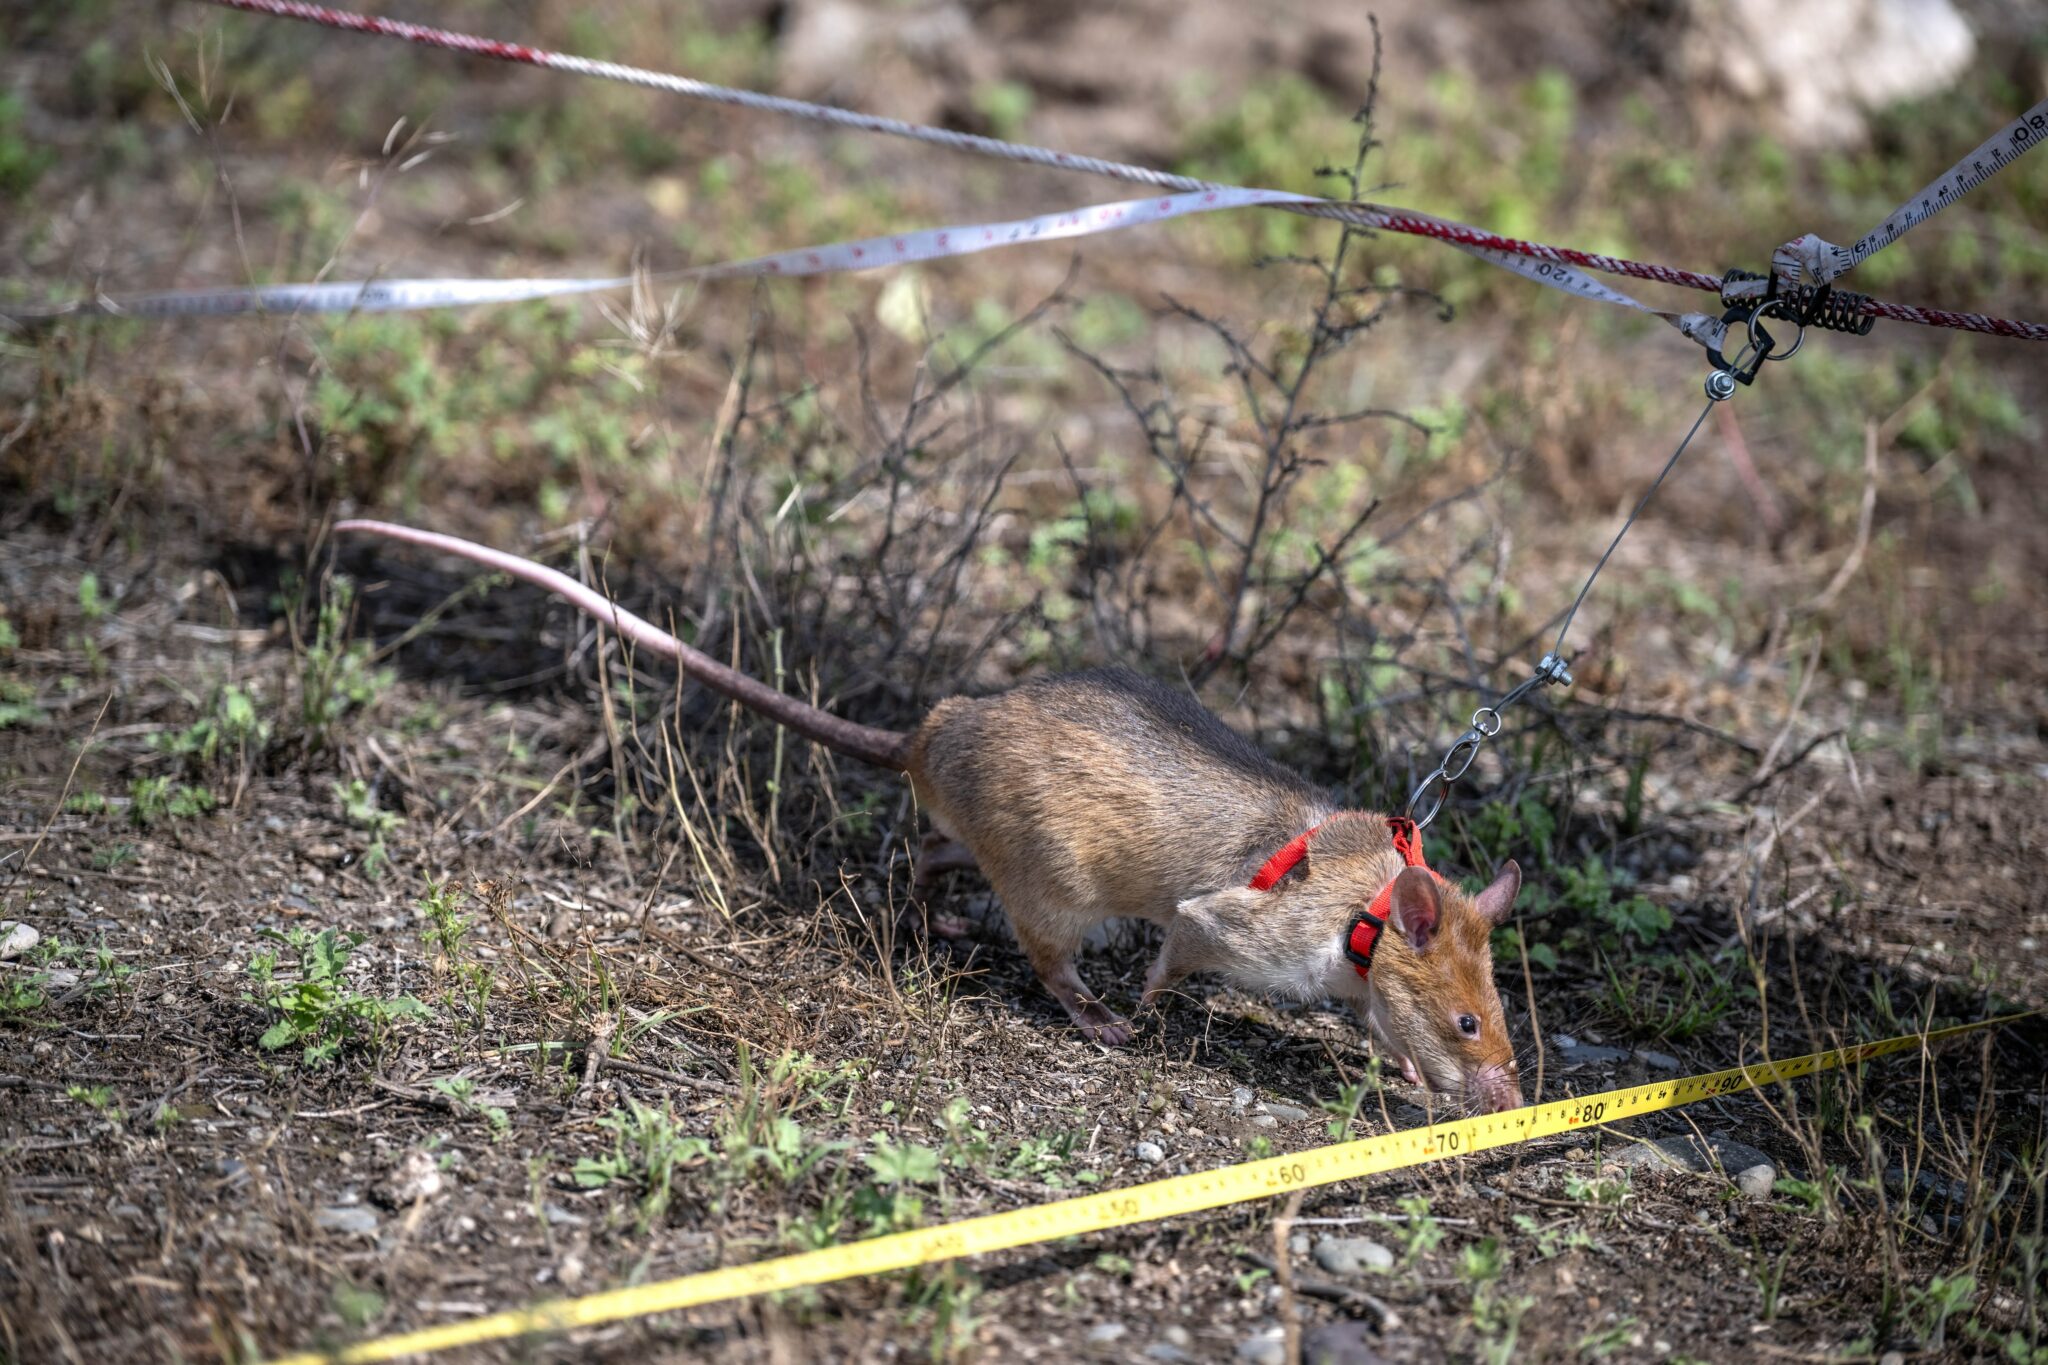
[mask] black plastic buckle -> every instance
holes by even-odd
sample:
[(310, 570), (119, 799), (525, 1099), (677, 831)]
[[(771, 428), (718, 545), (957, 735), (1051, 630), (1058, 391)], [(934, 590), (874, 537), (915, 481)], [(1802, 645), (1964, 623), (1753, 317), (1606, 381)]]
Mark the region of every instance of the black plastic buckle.
[[(1362, 971), (1369, 969), (1381, 937), (1386, 931), (1388, 921), (1367, 911), (1358, 913), (1347, 929), (1343, 943), (1343, 953), (1347, 960)], [(1359, 925), (1368, 923), (1374, 925), (1378, 931), (1373, 938), (1371, 949), (1363, 954), (1357, 953), (1351, 946)]]

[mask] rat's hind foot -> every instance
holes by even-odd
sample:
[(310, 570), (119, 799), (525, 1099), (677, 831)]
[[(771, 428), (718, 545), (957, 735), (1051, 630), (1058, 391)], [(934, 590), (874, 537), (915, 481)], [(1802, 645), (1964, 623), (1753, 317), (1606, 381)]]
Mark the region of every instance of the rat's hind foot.
[[(973, 928), (972, 922), (965, 916), (932, 912), (927, 903), (940, 874), (949, 870), (975, 870), (978, 866), (971, 852), (961, 843), (935, 831), (927, 832), (921, 843), (911, 888), (911, 897), (923, 911), (922, 924), (931, 935), (948, 940), (969, 938)], [(914, 919), (919, 918), (913, 910), (905, 916)]]
[(1101, 1002), (1083, 983), (1071, 958), (1051, 964), (1049, 970), (1034, 956), (1042, 983), (1067, 1012), (1074, 1023), (1089, 1040), (1107, 1046), (1122, 1046), (1135, 1038), (1136, 1030), (1130, 1023)]
[(951, 941), (966, 939), (971, 935), (973, 925), (966, 916), (926, 911), (926, 926), (934, 936)]
[(899, 922), (909, 931), (927, 934), (932, 937), (949, 941), (961, 940), (971, 937), (974, 925), (966, 916), (934, 912), (923, 899), (919, 898), (902, 906), (899, 911)]
[(928, 893), (940, 874), (950, 870), (978, 870), (978, 864), (970, 850), (963, 844), (933, 830), (925, 836), (920, 846), (913, 883), (913, 894), (922, 897)]

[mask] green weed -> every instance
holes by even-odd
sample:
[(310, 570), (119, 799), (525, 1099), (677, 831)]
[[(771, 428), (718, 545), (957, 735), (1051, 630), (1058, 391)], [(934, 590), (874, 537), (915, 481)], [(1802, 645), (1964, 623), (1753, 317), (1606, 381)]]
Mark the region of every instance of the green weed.
[(409, 996), (382, 998), (355, 991), (346, 980), (347, 959), (364, 937), (329, 928), (315, 933), (299, 927), (286, 932), (265, 929), (264, 934), (283, 948), (256, 953), (246, 968), (255, 988), (243, 998), (278, 1016), (258, 1041), (268, 1051), (297, 1045), (307, 1066), (325, 1065), (349, 1045), (379, 1046), (393, 1025), (402, 1019), (431, 1017), (426, 1006)]
[(1656, 955), (1634, 963), (1624, 975), (1604, 953), (1600, 959), (1607, 986), (1601, 1001), (1603, 1016), (1639, 1039), (1682, 1041), (1698, 1036), (1725, 1017), (1739, 1000), (1754, 997), (1754, 985), (1745, 974), (1720, 966), (1695, 951), (1680, 956)]
[(1570, 1250), (1594, 1248), (1597, 1244), (1590, 1233), (1575, 1225), (1565, 1230), (1558, 1226), (1541, 1224), (1532, 1215), (1516, 1214), (1512, 1220), (1515, 1228), (1533, 1241), (1539, 1258), (1547, 1260)]
[(1432, 1215), (1430, 1202), (1427, 1197), (1415, 1195), (1402, 1197), (1398, 1202), (1398, 1207), (1408, 1220), (1405, 1225), (1405, 1243), (1402, 1254), (1404, 1262), (1411, 1265), (1441, 1245), (1445, 1236), (1445, 1227)]
[(31, 140), (24, 128), (24, 110), (19, 98), (11, 94), (0, 94), (0, 201), (25, 201), (45, 170), (55, 161), (55, 150)]
[(1459, 1272), (1462, 1278), (1476, 1287), (1497, 1280), (1507, 1270), (1508, 1258), (1504, 1245), (1497, 1238), (1489, 1237), (1461, 1248), (1459, 1260)]
[(260, 715), (250, 692), (236, 685), (224, 685), (216, 690), (198, 719), (186, 729), (151, 735), (149, 743), (154, 750), (187, 760), (192, 769), (204, 770), (231, 754), (238, 763), (245, 761), (251, 750), (259, 751), (270, 741), (271, 723)]
[(1345, 1138), (1367, 1099), (1381, 1090), (1378, 1071), (1379, 1059), (1374, 1057), (1367, 1076), (1359, 1082), (1339, 1085), (1336, 1099), (1318, 1101), (1318, 1106), (1333, 1116), (1325, 1125), (1326, 1135), (1334, 1141)]
[(502, 1140), (510, 1131), (509, 1115), (502, 1107), (479, 1102), (476, 1098), (476, 1086), (473, 1078), (438, 1078), (431, 1082), (432, 1088), (445, 1097), (458, 1112), (482, 1119), (489, 1127), (493, 1141)]
[(799, 1117), (814, 1109), (828, 1109), (831, 1093), (854, 1079), (849, 1067), (826, 1069), (807, 1055), (785, 1054), (763, 1076), (743, 1046), (738, 1059), (739, 1093), (734, 1104), (714, 1125), (720, 1180), (730, 1186), (762, 1176), (784, 1187), (798, 1184), (832, 1155), (847, 1148), (847, 1142), (814, 1140), (805, 1131)]
[(117, 1105), (112, 1087), (105, 1085), (88, 1086), (79, 1084), (73, 1084), (66, 1087), (67, 1098), (84, 1105), (102, 1117), (116, 1124), (125, 1124), (127, 1114)]
[(87, 861), (94, 870), (103, 871), (112, 870), (139, 857), (139, 850), (133, 843), (118, 842), (95, 849)]
[(109, 614), (111, 606), (103, 594), (96, 574), (88, 569), (81, 578), (77, 590), (77, 600), (81, 616), (88, 624), (95, 624), (101, 621)]
[(1608, 1207), (1617, 1207), (1625, 1201), (1630, 1191), (1630, 1183), (1626, 1177), (1584, 1176), (1567, 1171), (1563, 1179), (1564, 1192), (1567, 1198)]
[(1603, 859), (1590, 855), (1578, 866), (1563, 866), (1558, 869), (1560, 884), (1557, 903), (1568, 912), (1578, 913), (1596, 945), (1609, 951), (1619, 951), (1629, 939), (1646, 948), (1672, 926), (1669, 911), (1640, 895), (1624, 894), (1622, 874)]
[(302, 637), (295, 619), (294, 636), (302, 641), (297, 656), (300, 726), (305, 743), (314, 750), (331, 747), (343, 719), (352, 712), (373, 703), (391, 686), (395, 675), (389, 670), (375, 667), (370, 644), (346, 639), (355, 592), (354, 585), (344, 577), (332, 578), (316, 609), (310, 640)]
[(1034, 102), (1031, 90), (1020, 83), (1007, 81), (978, 84), (971, 93), (971, 103), (987, 122), (991, 135), (1000, 139), (1015, 140), (1021, 136)]
[(922, 1226), (924, 1219), (924, 1199), (911, 1187), (936, 1181), (940, 1172), (940, 1151), (926, 1146), (897, 1143), (878, 1133), (873, 1137), (873, 1149), (863, 1160), (875, 1179), (855, 1191), (849, 1208), (852, 1215), (865, 1223), (867, 1235), (881, 1235)]
[(1492, 1365), (1506, 1365), (1516, 1358), (1521, 1322), (1535, 1301), (1533, 1296), (1502, 1294), (1495, 1283), (1488, 1282), (1476, 1289), (1472, 1297), (1471, 1318), (1474, 1331), (1481, 1341), (1478, 1358)]
[(701, 1166), (711, 1154), (711, 1143), (705, 1138), (684, 1134), (674, 1113), (629, 1100), (628, 1106), (599, 1119), (599, 1126), (613, 1135), (612, 1152), (606, 1157), (578, 1159), (572, 1174), (578, 1185), (592, 1189), (627, 1180), (640, 1188), (639, 1227), (643, 1233), (668, 1210), (674, 1197), (677, 1172)]
[(1639, 1328), (1638, 1320), (1632, 1316), (1625, 1316), (1612, 1325), (1588, 1332), (1582, 1336), (1577, 1345), (1578, 1354), (1598, 1360), (1604, 1360), (1617, 1353), (1629, 1350), (1635, 1346)]
[(426, 940), (438, 952), (434, 970), (452, 975), (454, 983), (443, 995), (443, 1005), (453, 1005), (459, 998), (471, 1014), (473, 1026), (481, 1030), (495, 985), (495, 974), (469, 950), (467, 942), (473, 918), (459, 912), (465, 895), (445, 882), (432, 882), (418, 906), (429, 922)]
[(46, 709), (38, 702), (35, 690), (27, 684), (11, 678), (0, 677), (0, 729), (39, 727), (47, 721)]
[(332, 788), (335, 797), (342, 807), (345, 820), (350, 826), (370, 833), (371, 840), (363, 855), (361, 865), (365, 874), (373, 878), (378, 877), (390, 861), (385, 836), (404, 822), (398, 813), (382, 809), (368, 783), (358, 777), (344, 783), (335, 783)]
[(165, 821), (194, 818), (211, 812), (218, 803), (213, 793), (205, 788), (176, 783), (167, 775), (138, 779), (131, 783), (129, 814), (132, 823), (142, 828), (151, 828)]
[(330, 1296), (330, 1303), (337, 1317), (352, 1330), (358, 1332), (365, 1331), (382, 1317), (386, 1309), (386, 1299), (375, 1290), (357, 1285), (345, 1278), (334, 1283)]
[(1908, 1297), (1908, 1313), (1917, 1335), (1932, 1350), (1938, 1352), (1944, 1349), (1948, 1321), (1969, 1307), (1976, 1296), (1977, 1282), (1973, 1275), (1959, 1274), (1947, 1277), (1935, 1276), (1924, 1286), (1910, 1290)]

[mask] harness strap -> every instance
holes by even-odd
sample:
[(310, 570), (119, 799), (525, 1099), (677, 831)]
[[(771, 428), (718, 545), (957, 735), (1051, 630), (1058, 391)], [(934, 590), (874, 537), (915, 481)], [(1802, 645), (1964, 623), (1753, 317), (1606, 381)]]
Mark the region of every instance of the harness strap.
[[(1389, 881), (1378, 893), (1367, 909), (1354, 918), (1343, 945), (1344, 954), (1362, 979), (1367, 978), (1378, 940), (1388, 921), (1393, 881)], [(1279, 849), (1264, 863), (1249, 884), (1251, 891), (1269, 891), (1305, 857), (1310, 840), (1328, 821), (1318, 822)], [(1442, 877), (1426, 864), (1421, 833), (1413, 821), (1405, 817), (1391, 817), (1386, 820), (1395, 849), (1406, 867), (1424, 867), (1441, 883)], [(1341, 812), (1330, 819), (1357, 813)]]

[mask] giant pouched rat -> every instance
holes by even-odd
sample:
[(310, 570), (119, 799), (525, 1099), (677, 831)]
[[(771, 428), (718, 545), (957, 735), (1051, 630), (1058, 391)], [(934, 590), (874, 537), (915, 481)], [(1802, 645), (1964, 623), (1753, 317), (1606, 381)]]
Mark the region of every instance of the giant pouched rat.
[(1087, 1037), (1107, 1045), (1128, 1042), (1133, 1029), (1083, 984), (1074, 959), (1089, 929), (1111, 917), (1140, 917), (1163, 927), (1165, 942), (1145, 981), (1145, 1006), (1190, 972), (1212, 970), (1247, 987), (1294, 999), (1344, 998), (1361, 1008), (1377, 1046), (1411, 1080), (1497, 1110), (1520, 1104), (1518, 1070), (1493, 976), (1489, 935), (1508, 915), (1521, 881), (1512, 861), (1476, 896), (1434, 877), (1401, 824), (1348, 811), (1262, 753), (1188, 695), (1121, 668), (1034, 679), (993, 696), (945, 698), (908, 734), (867, 727), (830, 714), (721, 664), (557, 570), (461, 539), (377, 521), (347, 520), (336, 531), (371, 533), (457, 555), (546, 589), (607, 624), (641, 648), (674, 658), (702, 684), (835, 751), (906, 774), (946, 845), (935, 856), (949, 865), (978, 865), (989, 879), (1038, 977)]

